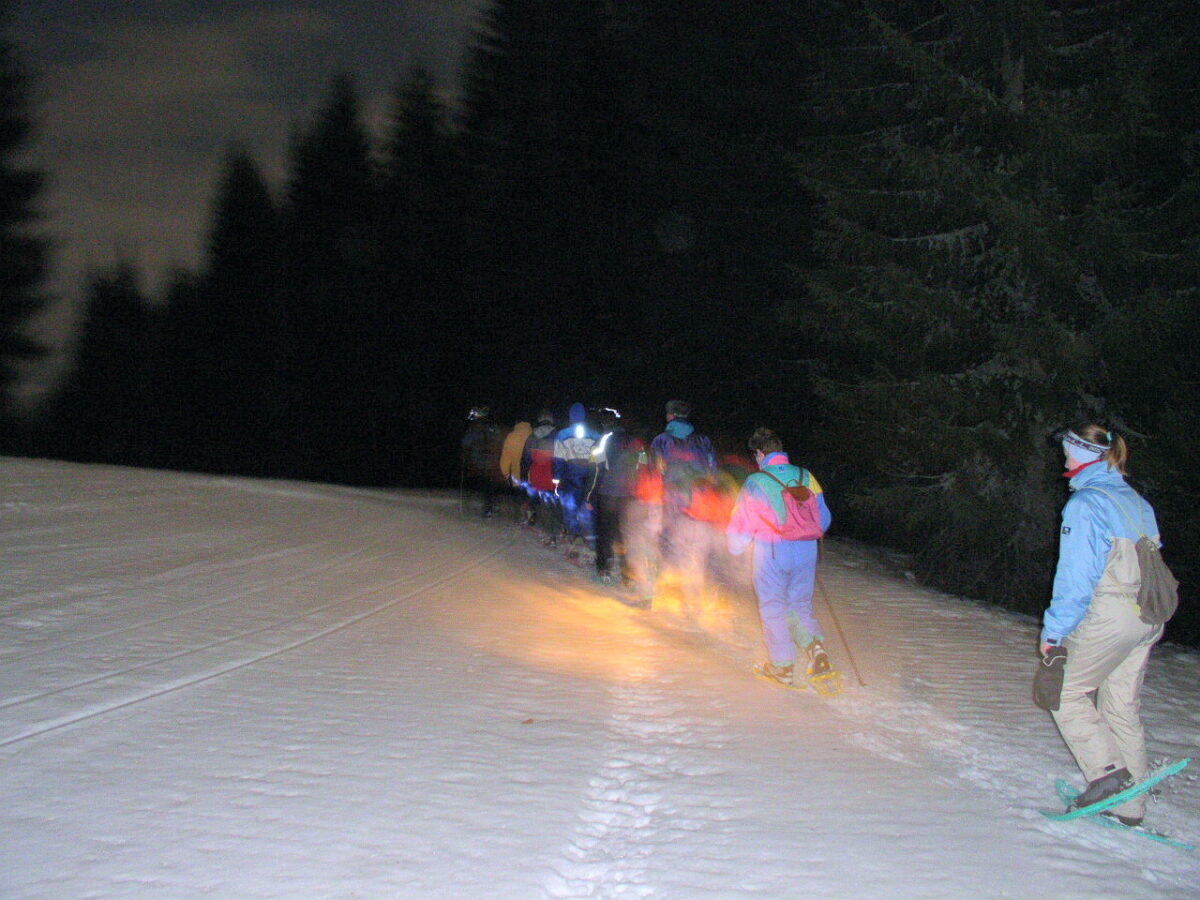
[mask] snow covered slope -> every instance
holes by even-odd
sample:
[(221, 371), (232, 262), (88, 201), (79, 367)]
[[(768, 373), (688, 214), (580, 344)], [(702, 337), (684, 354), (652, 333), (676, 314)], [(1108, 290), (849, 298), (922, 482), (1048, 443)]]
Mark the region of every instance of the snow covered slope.
[[(1197, 859), (1190, 854), (1082, 823), (1045, 822), (1034, 808), (1053, 804), (1055, 776), (1082, 781), (1051, 723), (1029, 700), (1037, 622), (918, 588), (862, 548), (830, 540), (821, 574), (866, 686), (858, 685), (825, 603), (817, 605), (848, 689), (835, 699), (779, 690), (749, 674), (759, 654), (757, 620), (747, 599), (728, 596), (699, 610), (631, 608), (513, 525), (458, 515), (458, 495), (377, 491), (0, 458), (0, 895), (6, 898), (675, 897), (983, 898), (1194, 897)], [(1152, 757), (1200, 753), (1199, 655), (1166, 645), (1153, 658), (1144, 701)], [(1200, 841), (1200, 783), (1187, 772), (1167, 783), (1147, 821), (1185, 840)]]

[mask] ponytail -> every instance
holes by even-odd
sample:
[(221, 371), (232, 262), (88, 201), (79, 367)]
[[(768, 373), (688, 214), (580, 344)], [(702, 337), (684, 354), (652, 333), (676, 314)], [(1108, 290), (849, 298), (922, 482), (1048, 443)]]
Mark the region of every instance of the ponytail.
[(1110, 446), (1106, 458), (1110, 465), (1123, 475), (1127, 474), (1126, 469), (1129, 455), (1128, 446), (1124, 438), (1120, 434), (1112, 433)]
[(1126, 469), (1129, 456), (1128, 446), (1124, 438), (1119, 434), (1103, 426), (1095, 424), (1088, 424), (1074, 427), (1073, 432), (1090, 443), (1108, 448), (1103, 457), (1109, 465), (1123, 475), (1127, 474)]

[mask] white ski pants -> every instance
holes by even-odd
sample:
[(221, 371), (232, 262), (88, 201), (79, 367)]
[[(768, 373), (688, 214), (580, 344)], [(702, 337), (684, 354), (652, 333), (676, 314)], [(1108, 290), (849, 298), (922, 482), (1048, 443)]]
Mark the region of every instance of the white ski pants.
[[(1136, 584), (1140, 582), (1139, 573), (1130, 578), (1127, 542), (1118, 540), (1085, 618), (1065, 642), (1068, 652), (1059, 710), (1053, 713), (1056, 724), (1089, 783), (1113, 770), (1126, 767), (1137, 781), (1149, 774), (1144, 733), (1140, 718), (1140, 695), (1151, 648), (1162, 637), (1163, 625), (1147, 625), (1140, 620), (1136, 604)], [(1143, 794), (1112, 810), (1121, 816), (1138, 817), (1144, 815), (1146, 798)], [(1136, 555), (1131, 562), (1137, 574)], [(1135, 586), (1132, 594), (1128, 591), (1131, 581)]]

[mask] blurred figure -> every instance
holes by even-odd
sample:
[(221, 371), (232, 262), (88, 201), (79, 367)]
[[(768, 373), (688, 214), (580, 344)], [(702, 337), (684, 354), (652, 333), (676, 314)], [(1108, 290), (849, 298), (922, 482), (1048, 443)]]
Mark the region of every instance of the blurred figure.
[(642, 452), (635, 478), (634, 496), (626, 508), (622, 528), (626, 549), (626, 564), (630, 583), (644, 604), (648, 606), (652, 603), (660, 562), (663, 500), (663, 476), (656, 466), (650, 465), (648, 455)]
[(592, 512), (587, 496), (595, 477), (595, 464), (591, 454), (600, 436), (586, 424), (586, 408), (579, 402), (570, 407), (569, 425), (558, 433), (554, 445), (553, 472), (557, 488), (556, 492), (562, 509), (564, 532), (571, 546), (568, 553), (577, 560), (581, 544), (590, 550), (594, 545)]
[(487, 406), (475, 406), (468, 413), (468, 426), (461, 443), (461, 468), (463, 485), (468, 483), (481, 494), (481, 515), (486, 518), (494, 516), (494, 500), (502, 482), (499, 465), (502, 441), (500, 430), (490, 418), (490, 412)]
[(499, 463), (501, 475), (506, 483), (506, 490), (520, 514), (519, 524), (528, 524), (532, 517), (532, 507), (523, 483), (522, 460), (526, 443), (533, 430), (532, 425), (526, 421), (519, 421), (505, 438), (502, 446)]
[(682, 400), (671, 400), (665, 405), (667, 428), (653, 440), (651, 447), (653, 459), (663, 478), (663, 490), (660, 586), (668, 590), (676, 584), (680, 586), (685, 602), (694, 606), (701, 601), (706, 581), (707, 526), (686, 512), (692, 506), (693, 494), (716, 481), (717, 467), (712, 441), (706, 436), (698, 433), (689, 420), (690, 406)]
[[(739, 494), (727, 531), (729, 550), (737, 556), (752, 548), (753, 579), (769, 660), (762, 673), (784, 684), (793, 684), (797, 646), (806, 653), (809, 677), (820, 677), (832, 671), (823, 643), (823, 633), (813, 611), (812, 602), (818, 555), (818, 539), (828, 528), (832, 518), (819, 483), (807, 470), (791, 464), (779, 437), (770, 429), (758, 428), (748, 442), (760, 470), (748, 478)], [(804, 511), (784, 495), (790, 486), (805, 487), (809, 495)], [(805, 512), (812, 518), (802, 521)]]
[(592, 452), (596, 467), (595, 483), (590, 495), (595, 514), (596, 547), (595, 578), (606, 585), (627, 580), (626, 549), (622, 532), (622, 523), (635, 496), (637, 473), (640, 460), (644, 459), (644, 445), (641, 440), (628, 434), (616, 409), (606, 409), (601, 412), (600, 424), (602, 435)]
[[(705, 574), (705, 587), (711, 589), (714, 599), (718, 599), (721, 587), (732, 588), (738, 583), (733, 573), (740, 567), (731, 561), (741, 559), (732, 556), (727, 547), (726, 533), (740, 485), (720, 466), (714, 479), (699, 482), (693, 486), (690, 503), (683, 511), (684, 515), (702, 525), (702, 528), (693, 528), (689, 537), (694, 545), (691, 555), (694, 565)], [(707, 612), (718, 612), (715, 608)]]
[(548, 409), (539, 413), (537, 425), (526, 442), (523, 454), (521, 467), (532, 498), (536, 505), (534, 509), (534, 519), (543, 532), (543, 543), (552, 546), (556, 545), (561, 526), (561, 515), (555, 491), (553, 468), (555, 438), (557, 433), (553, 416)]
[(721, 593), (749, 595), (752, 590), (752, 571), (750, 554), (735, 555), (730, 552), (726, 535), (736, 499), (747, 478), (757, 470), (757, 465), (742, 454), (732, 453), (722, 453), (719, 458), (719, 466), (715, 489), (716, 499), (708, 503), (711, 511), (707, 518), (716, 533), (711, 555), (709, 559), (710, 571)]

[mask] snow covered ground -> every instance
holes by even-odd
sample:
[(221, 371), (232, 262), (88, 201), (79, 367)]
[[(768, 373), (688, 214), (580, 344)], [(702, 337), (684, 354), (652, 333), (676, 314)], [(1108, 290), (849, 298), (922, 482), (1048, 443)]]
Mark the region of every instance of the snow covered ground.
[[(822, 576), (866, 685), (859, 686), (824, 604), (817, 605), (848, 689), (838, 699), (782, 690), (750, 675), (759, 651), (757, 619), (747, 601), (734, 597), (698, 610), (632, 608), (516, 526), (459, 514), (457, 494), (374, 491), (0, 458), (0, 896), (7, 898), (679, 897), (994, 898), (1196, 897), (1199, 856), (1083, 822), (1052, 824), (1034, 811), (1053, 802), (1056, 775), (1082, 781), (1048, 716), (1029, 701), (1036, 621), (921, 589), (864, 547), (829, 540)], [(1176, 758), (1200, 753), (1199, 654), (1163, 645), (1152, 660), (1143, 702), (1152, 756)], [(1200, 763), (1165, 784), (1147, 822), (1184, 840), (1200, 841)]]

